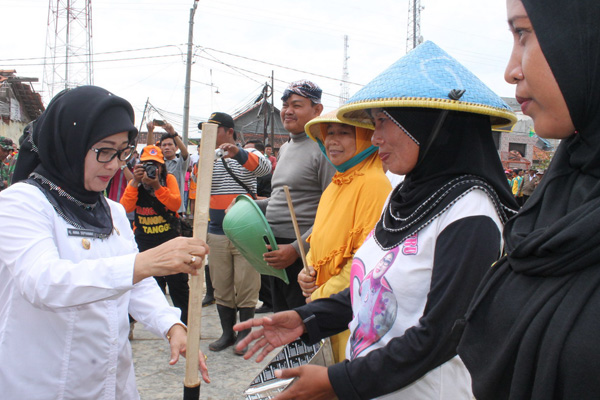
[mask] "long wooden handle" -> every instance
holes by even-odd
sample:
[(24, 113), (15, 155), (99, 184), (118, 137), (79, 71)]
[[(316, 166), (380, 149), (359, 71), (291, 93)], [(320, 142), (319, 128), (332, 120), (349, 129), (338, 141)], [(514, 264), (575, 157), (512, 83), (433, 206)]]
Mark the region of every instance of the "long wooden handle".
[[(218, 124), (204, 123), (202, 127), (202, 138), (201, 142), (195, 205), (193, 237), (206, 241), (209, 217), (209, 208), (216, 141)], [(193, 393), (197, 391), (199, 396), (199, 388), (201, 383), (198, 372), (200, 335), (201, 331), (202, 299), (204, 280), (204, 265), (199, 271), (198, 275), (191, 276), (190, 285), (188, 315), (188, 328), (185, 377), (184, 382), (184, 391), (190, 388)]]
[(295, 213), (288, 185), (284, 185), (283, 188), (285, 192), (288, 205), (290, 212), (295, 233), (297, 240), (304, 269), (306, 274), (310, 274), (308, 269), (305, 252), (303, 244), (303, 240), (299, 229)]

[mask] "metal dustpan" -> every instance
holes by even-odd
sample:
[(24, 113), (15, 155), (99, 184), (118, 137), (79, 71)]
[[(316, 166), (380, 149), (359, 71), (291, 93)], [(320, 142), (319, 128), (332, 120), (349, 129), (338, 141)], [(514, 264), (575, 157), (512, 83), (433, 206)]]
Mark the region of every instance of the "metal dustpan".
[(243, 394), (245, 400), (264, 400), (271, 399), (284, 390), (293, 382), (293, 379), (280, 379), (276, 378), (274, 372), (278, 369), (292, 368), (308, 364), (315, 365), (328, 366), (334, 364), (333, 353), (331, 347), (330, 340), (327, 338), (314, 345), (306, 345), (300, 338), (282, 348), (282, 349), (253, 381), (248, 388)]
[(267, 275), (271, 275), (279, 278), (289, 285), (289, 280), (285, 270), (276, 269), (266, 264), (263, 258), (263, 254), (268, 251), (266, 245), (270, 245), (272, 250), (277, 250), (278, 247), (271, 229), (264, 215), (256, 203), (247, 196), (241, 195), (236, 197), (236, 202), (226, 214), (222, 224), (225, 234), (234, 245), (246, 259), (260, 274)]

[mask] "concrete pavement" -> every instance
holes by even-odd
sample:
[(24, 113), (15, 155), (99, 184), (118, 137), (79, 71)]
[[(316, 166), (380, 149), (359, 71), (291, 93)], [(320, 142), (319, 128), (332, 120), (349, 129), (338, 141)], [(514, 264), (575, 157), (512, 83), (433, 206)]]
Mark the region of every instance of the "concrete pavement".
[[(215, 304), (202, 309), (201, 341), (200, 348), (208, 357), (207, 361), (211, 380), (210, 384), (202, 383), (200, 392), (202, 400), (238, 400), (243, 399), (242, 393), (250, 384), (257, 374), (268, 364), (269, 359), (258, 364), (253, 360), (246, 361), (240, 356), (234, 355), (232, 347), (217, 353), (208, 350), (208, 344), (220, 337), (221, 330)], [(170, 356), (169, 346), (165, 340), (157, 338), (145, 330), (141, 324), (137, 323), (134, 330), (134, 337), (131, 341), (138, 389), (142, 400), (183, 400), (183, 381), (185, 374), (185, 359), (181, 358), (178, 364), (171, 367), (168, 363)], [(272, 352), (273, 356), (278, 352)]]

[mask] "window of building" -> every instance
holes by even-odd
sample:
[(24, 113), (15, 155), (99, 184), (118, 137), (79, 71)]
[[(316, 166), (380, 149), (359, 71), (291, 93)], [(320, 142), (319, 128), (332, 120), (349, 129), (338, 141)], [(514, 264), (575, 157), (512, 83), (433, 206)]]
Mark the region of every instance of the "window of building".
[(523, 143), (509, 143), (509, 151), (516, 151), (520, 153), (522, 157), (525, 157), (526, 153), (526, 147), (527, 145)]

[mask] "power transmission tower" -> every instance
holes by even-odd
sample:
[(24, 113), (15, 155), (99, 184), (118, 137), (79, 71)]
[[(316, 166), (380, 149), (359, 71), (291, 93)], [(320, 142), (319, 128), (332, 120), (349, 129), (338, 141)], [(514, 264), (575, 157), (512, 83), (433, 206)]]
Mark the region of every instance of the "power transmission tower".
[(340, 99), (340, 106), (344, 104), (349, 98), (349, 90), (348, 83), (349, 77), (348, 68), (348, 64), (347, 62), (349, 58), (348, 55), (348, 35), (344, 35), (344, 53), (343, 70), (342, 81), (340, 84), (341, 88)]
[(48, 18), (43, 85), (48, 100), (64, 89), (93, 84), (92, 18), (91, 0), (49, 0)]
[(420, 15), (423, 8), (420, 4), (420, 0), (409, 0), (408, 21), (407, 37), (407, 41), (406, 52), (408, 52), (416, 47), (423, 42), (423, 38), (420, 31)]

